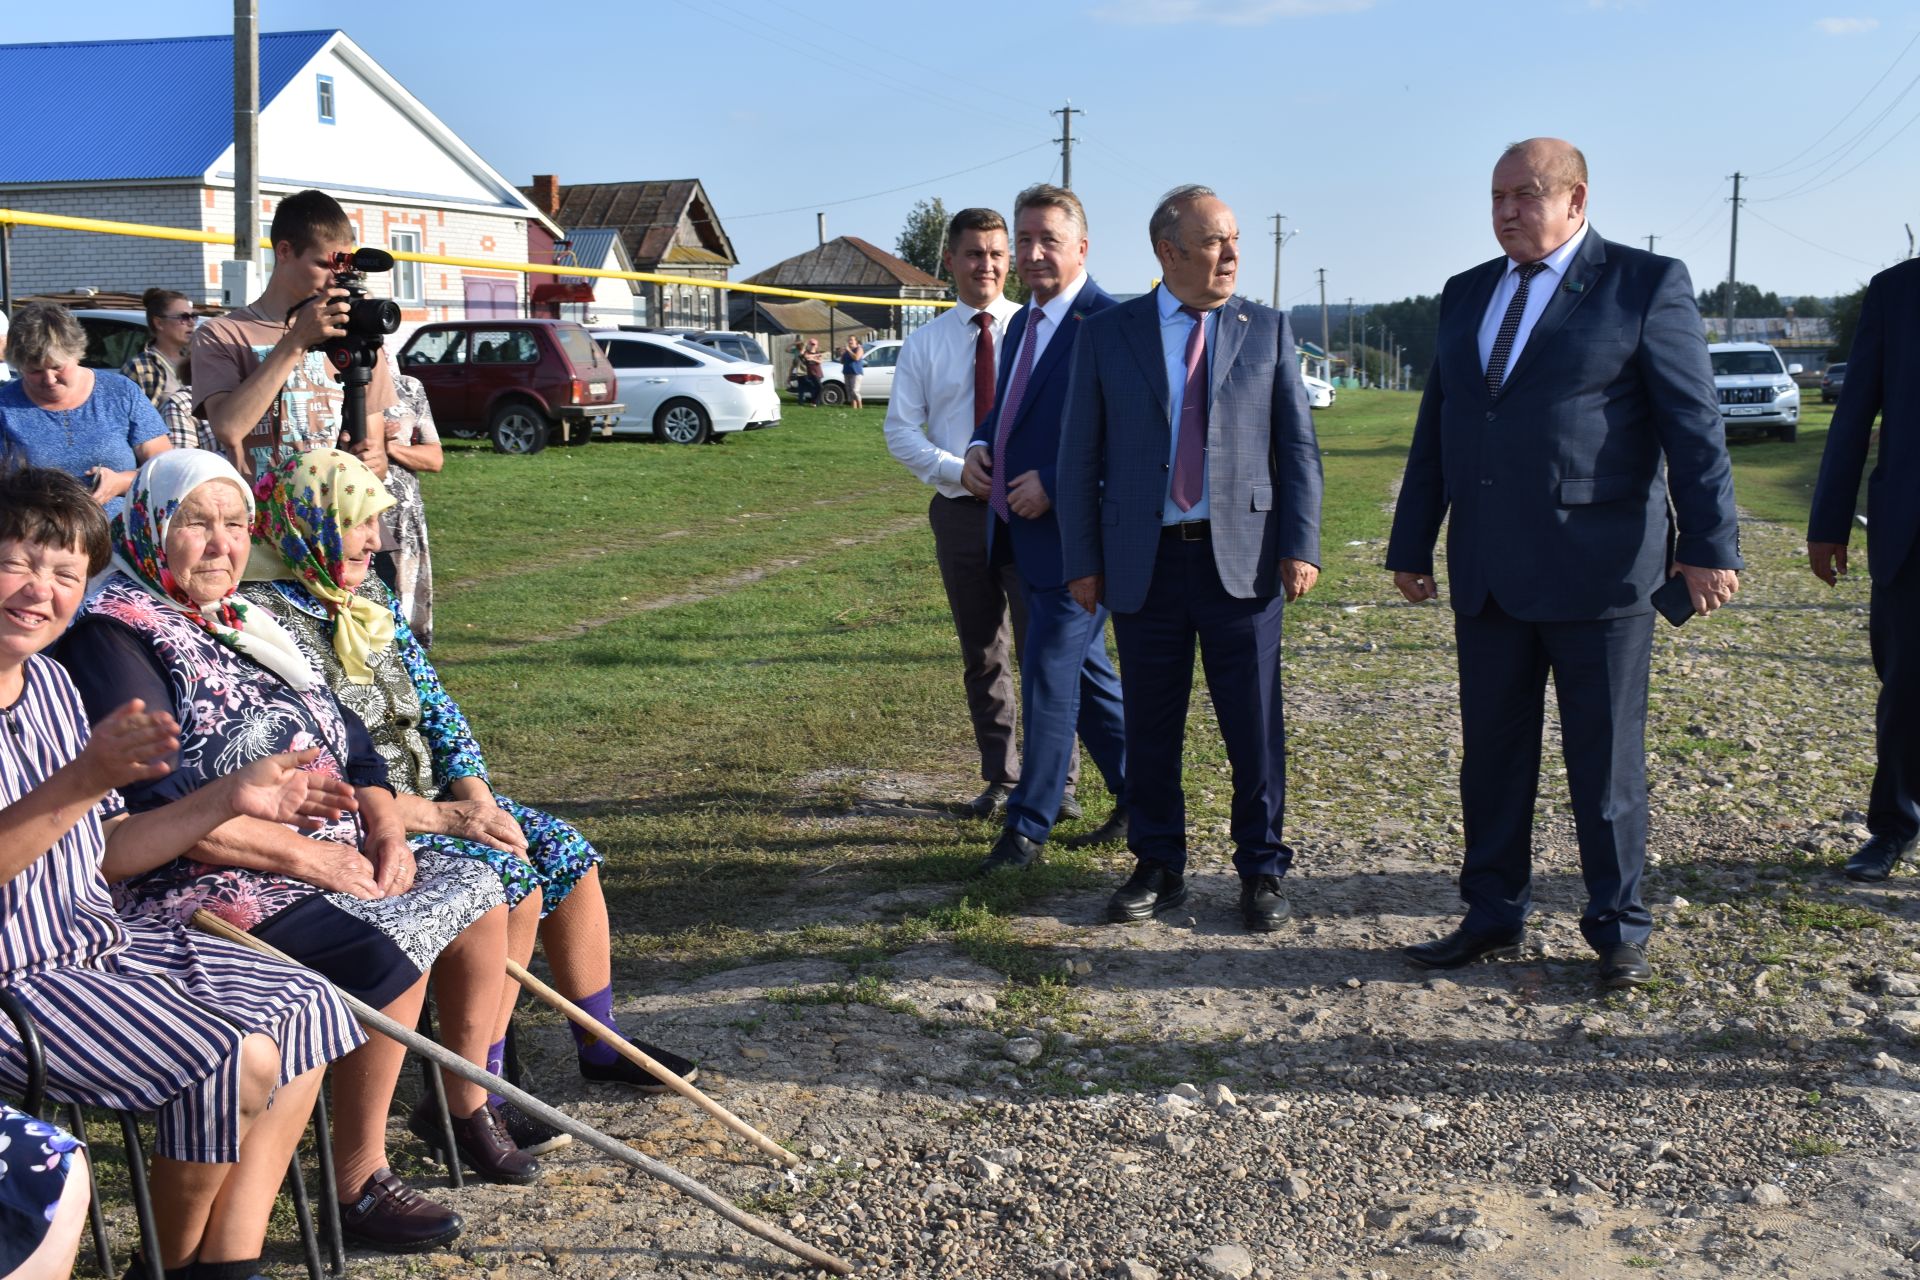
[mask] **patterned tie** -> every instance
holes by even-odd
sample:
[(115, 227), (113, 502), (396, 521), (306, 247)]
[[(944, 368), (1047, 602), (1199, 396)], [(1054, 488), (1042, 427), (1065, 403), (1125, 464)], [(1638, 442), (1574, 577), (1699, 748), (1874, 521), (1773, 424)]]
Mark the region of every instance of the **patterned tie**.
[(1205, 343), (1205, 313), (1187, 305), (1178, 309), (1196, 321), (1188, 335), (1185, 352), (1186, 377), (1184, 385), (1170, 495), (1176, 506), (1184, 513), (1196, 505), (1204, 494), (1208, 415), (1208, 389)]
[(1521, 264), (1517, 269), (1519, 281), (1516, 291), (1505, 312), (1491, 349), (1485, 375), (1489, 395), (1498, 396), (1504, 380), (1510, 356), (1528, 300), (1531, 278), (1547, 269), (1544, 262)]
[(1045, 317), (1043, 312), (1035, 308), (1029, 310), (1029, 319), (999, 419), (993, 444), (993, 465), (989, 503), (995, 514), (1002, 520), (1011, 520), (1010, 509), (1007, 502), (1006, 447), (1011, 426), (1016, 419), (1033, 366), (1036, 334)]
[(976, 314), (972, 321), (980, 327), (974, 353), (974, 404), (975, 428), (979, 427), (990, 414), (994, 397), (996, 372), (995, 347), (992, 331), (993, 316), (983, 311)]

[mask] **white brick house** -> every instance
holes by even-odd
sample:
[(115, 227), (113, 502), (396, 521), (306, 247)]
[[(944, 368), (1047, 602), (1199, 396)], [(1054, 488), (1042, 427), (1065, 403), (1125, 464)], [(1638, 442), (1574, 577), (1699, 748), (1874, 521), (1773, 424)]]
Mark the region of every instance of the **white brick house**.
[[(37, 87), (67, 101), (73, 85), (87, 85), (86, 111), (0, 113), (0, 207), (232, 234), (234, 193), (231, 84), (232, 37), (214, 37), (0, 46), (0, 79), (16, 102)], [(260, 37), (259, 163), (263, 234), (280, 197), (313, 186), (341, 201), (363, 245), (504, 262), (526, 261), (530, 220), (558, 236), (561, 230), (341, 31), (270, 32)], [(220, 263), (232, 256), (230, 243), (206, 245), (17, 226), (12, 232), (11, 289), (16, 296), (90, 288), (136, 293), (158, 284), (207, 303), (218, 302)], [(369, 279), (375, 291), (398, 299), (408, 325), (469, 314), (524, 314), (524, 276), (508, 270), (402, 263), (389, 277)], [(166, 87), (168, 127), (96, 128), (99, 121), (150, 118), (154, 86)]]

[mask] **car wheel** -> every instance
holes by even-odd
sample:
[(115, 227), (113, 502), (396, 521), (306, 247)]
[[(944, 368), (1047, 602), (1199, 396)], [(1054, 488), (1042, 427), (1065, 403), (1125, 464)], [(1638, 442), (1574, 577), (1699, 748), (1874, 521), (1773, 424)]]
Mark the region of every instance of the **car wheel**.
[(1778, 440), (1785, 443), (1793, 443), (1797, 441), (1797, 423), (1791, 423), (1779, 428), (1775, 434)]
[(662, 442), (687, 445), (703, 443), (711, 436), (711, 425), (709, 416), (704, 408), (693, 400), (681, 398), (668, 401), (657, 411), (654, 421), (656, 438)]
[(501, 407), (494, 413), (490, 430), (493, 447), (497, 452), (511, 454), (534, 454), (545, 448), (549, 439), (549, 423), (538, 410), (524, 403), (510, 403)]
[(829, 405), (839, 405), (847, 402), (847, 396), (844, 383), (835, 382), (823, 382), (820, 392), (819, 403)]

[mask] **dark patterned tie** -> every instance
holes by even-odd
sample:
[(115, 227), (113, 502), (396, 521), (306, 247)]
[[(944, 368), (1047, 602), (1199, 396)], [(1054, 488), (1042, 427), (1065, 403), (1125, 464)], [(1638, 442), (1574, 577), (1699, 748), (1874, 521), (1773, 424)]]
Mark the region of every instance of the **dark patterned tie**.
[(1205, 348), (1205, 313), (1187, 305), (1178, 309), (1195, 320), (1188, 336), (1185, 351), (1186, 372), (1169, 496), (1181, 511), (1190, 511), (1204, 495), (1208, 405), (1207, 362)]
[(1034, 364), (1036, 335), (1045, 316), (1037, 307), (1029, 311), (1029, 322), (1026, 328), (997, 425), (992, 452), (992, 472), (989, 505), (1001, 520), (1010, 520), (1011, 514), (1007, 501), (1006, 446), (1010, 430), (1019, 412)]
[(1519, 281), (1516, 291), (1505, 312), (1490, 352), (1485, 374), (1487, 387), (1490, 395), (1498, 396), (1504, 380), (1510, 356), (1528, 300), (1531, 278), (1547, 269), (1544, 262), (1521, 264), (1517, 269)]
[(995, 345), (991, 329), (993, 318), (989, 313), (981, 311), (972, 320), (980, 327), (974, 353), (974, 412), (976, 429), (982, 424), (991, 412), (994, 397), (996, 372), (995, 359)]

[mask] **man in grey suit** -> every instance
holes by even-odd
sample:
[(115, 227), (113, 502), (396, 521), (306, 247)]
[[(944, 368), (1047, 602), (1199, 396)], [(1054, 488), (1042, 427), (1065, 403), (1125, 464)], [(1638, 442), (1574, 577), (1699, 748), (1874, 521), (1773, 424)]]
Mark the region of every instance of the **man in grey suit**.
[(1280, 884), (1294, 857), (1282, 839), (1286, 758), (1280, 672), (1281, 604), (1307, 592), (1318, 577), (1321, 462), (1292, 335), (1283, 314), (1235, 295), (1239, 233), (1232, 210), (1208, 188), (1195, 185), (1169, 191), (1153, 212), (1148, 229), (1164, 278), (1154, 291), (1085, 318), (1075, 350), (1061, 435), (1056, 502), (1068, 589), (1089, 613), (1103, 602), (1112, 613), (1121, 666), (1133, 874), (1110, 899), (1107, 916), (1114, 922), (1140, 921), (1185, 902), (1187, 842), (1181, 763), (1196, 641), (1233, 773), (1231, 827), (1243, 925), (1253, 932), (1272, 931), (1291, 914)]

